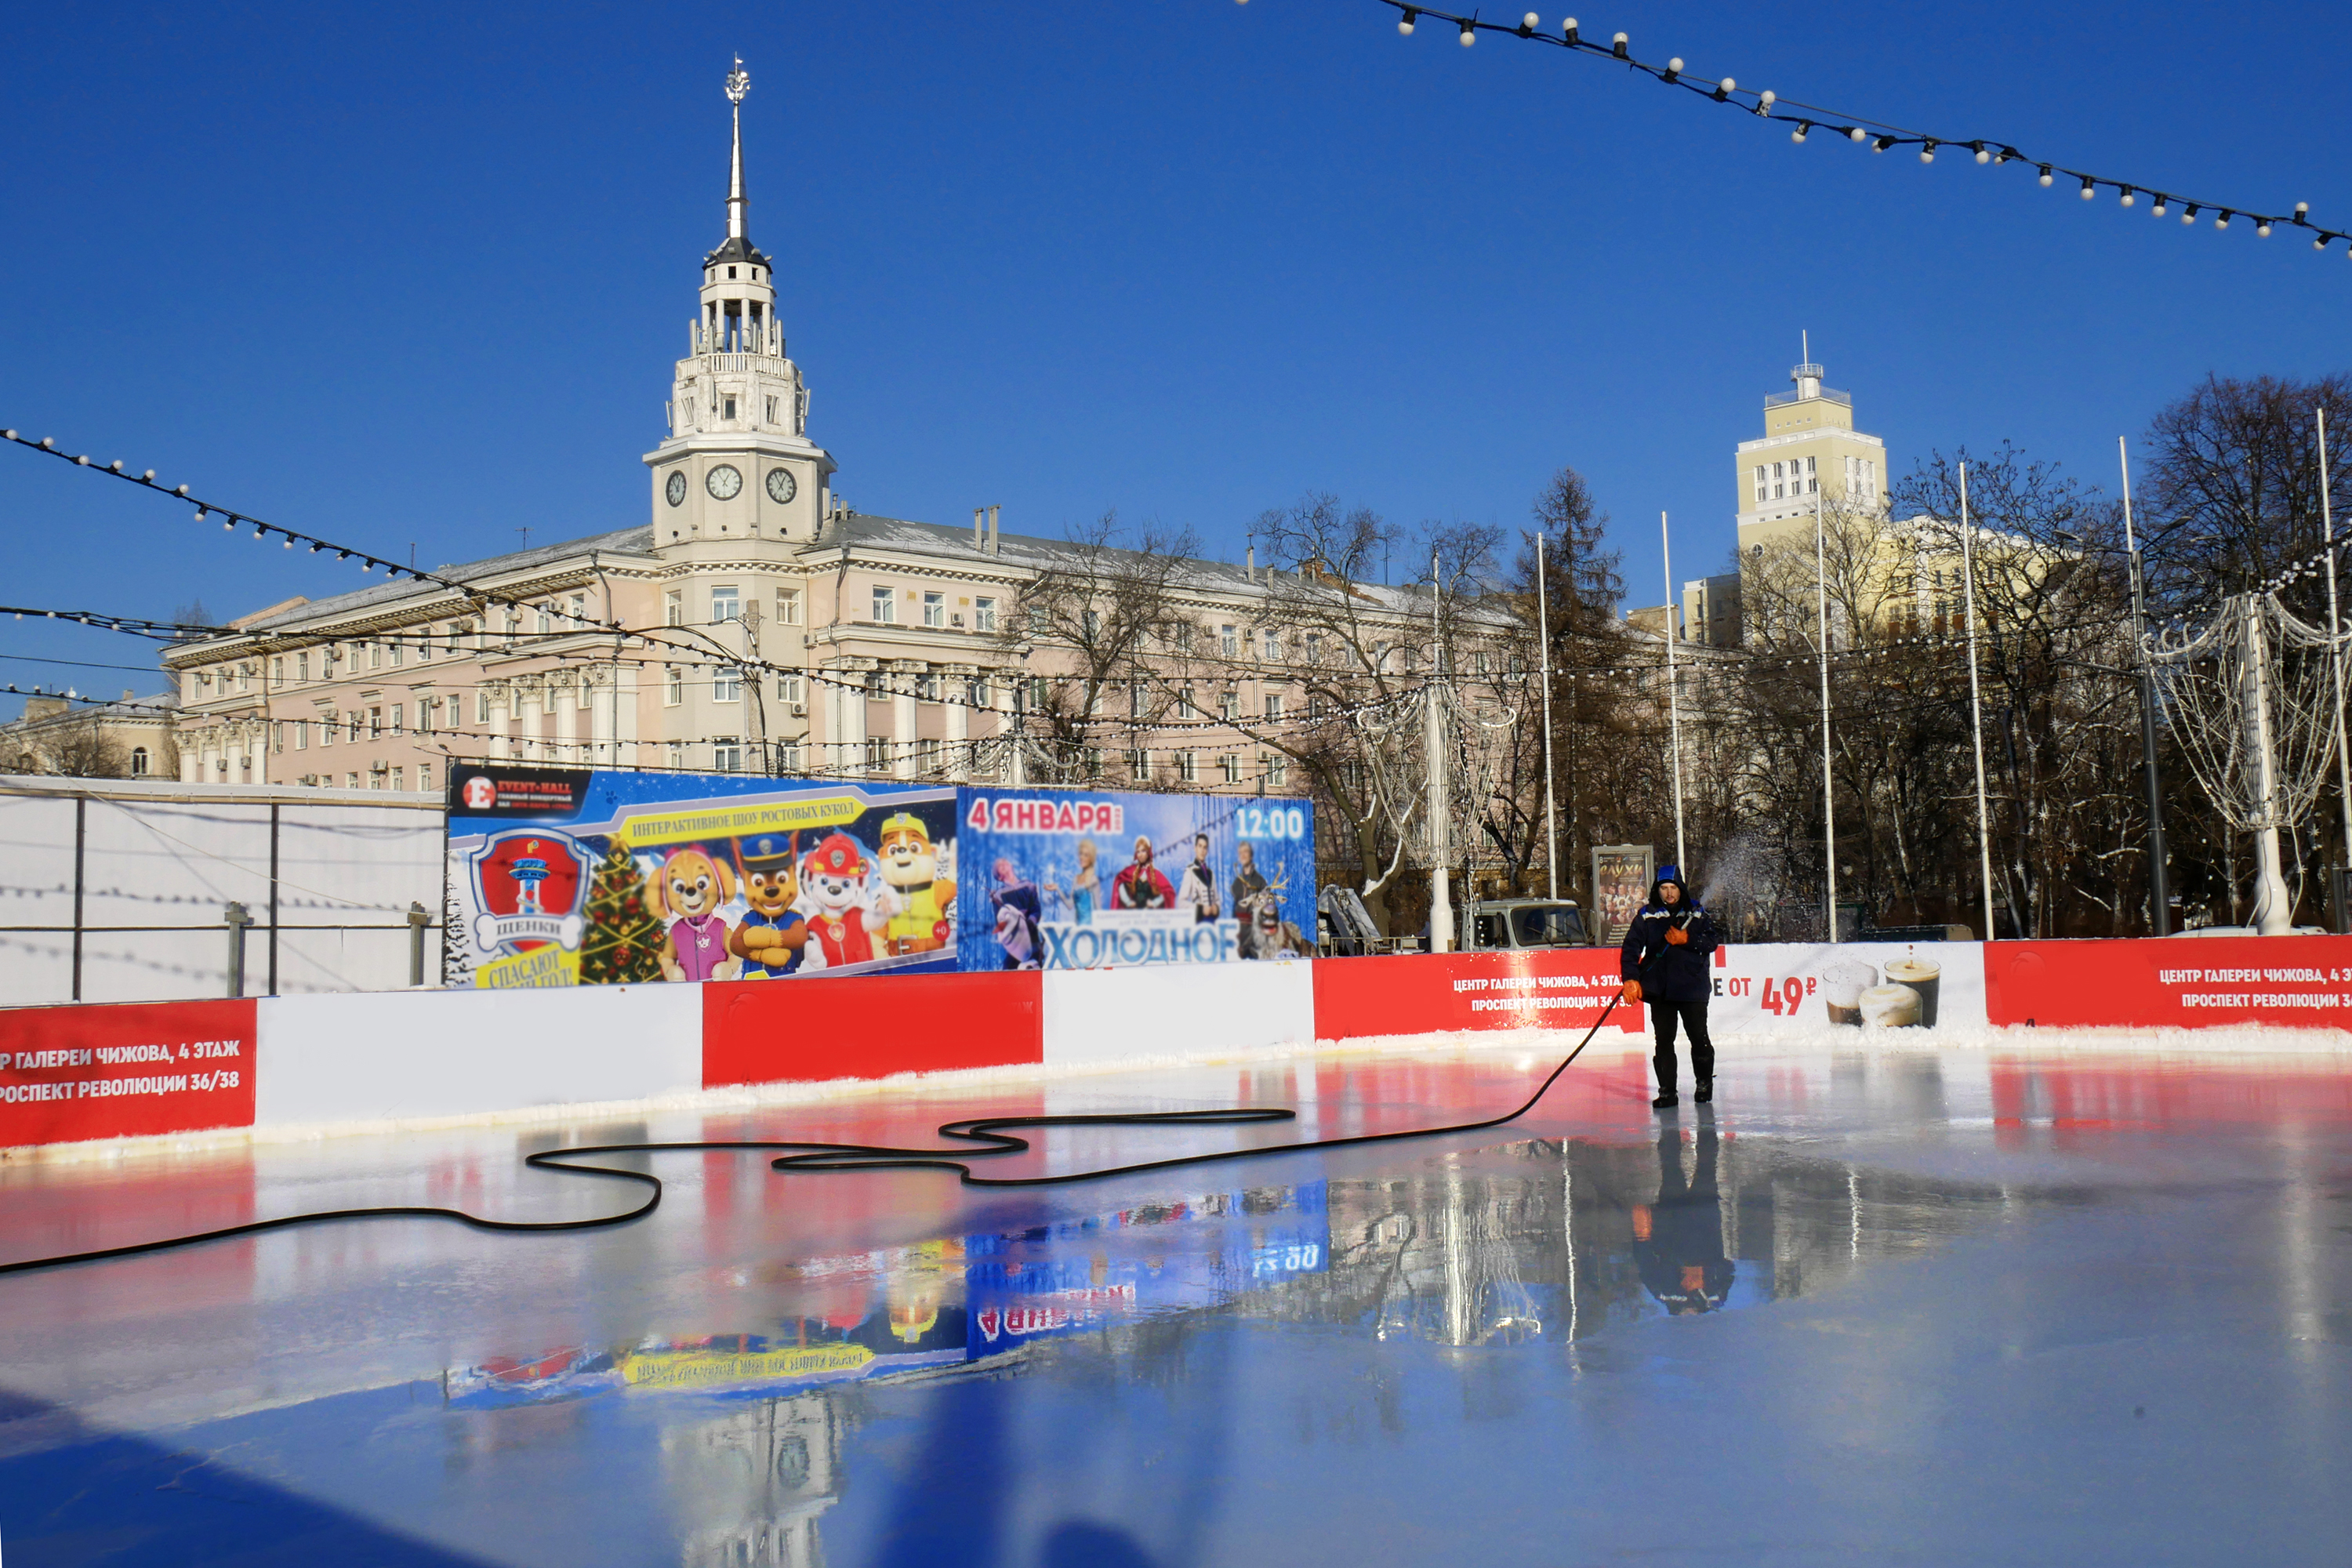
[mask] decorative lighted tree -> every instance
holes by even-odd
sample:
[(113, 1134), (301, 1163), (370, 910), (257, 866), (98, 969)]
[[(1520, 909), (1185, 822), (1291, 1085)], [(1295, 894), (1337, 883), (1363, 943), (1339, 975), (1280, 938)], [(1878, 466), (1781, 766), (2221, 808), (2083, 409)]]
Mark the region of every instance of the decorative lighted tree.
[(650, 913), (645, 902), (642, 874), (624, 844), (615, 843), (595, 870), (586, 907), (586, 923), (580, 956), (579, 982), (583, 984), (649, 983), (662, 979), (658, 949), (667, 937), (660, 921)]

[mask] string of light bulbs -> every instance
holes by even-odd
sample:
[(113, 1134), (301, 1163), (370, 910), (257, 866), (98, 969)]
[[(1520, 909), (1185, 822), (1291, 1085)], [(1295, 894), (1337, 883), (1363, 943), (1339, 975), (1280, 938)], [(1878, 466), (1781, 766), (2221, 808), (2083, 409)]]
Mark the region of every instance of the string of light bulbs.
[(2038, 184), (2046, 189), (2062, 179), (2077, 183), (2080, 198), (2092, 201), (2103, 189), (2114, 192), (2126, 209), (2147, 196), (2154, 216), (2165, 217), (2176, 203), (2181, 206), (2181, 223), (2192, 226), (2201, 214), (2211, 213), (2214, 228), (2227, 231), (2237, 218), (2252, 220), (2257, 237), (2267, 237), (2282, 224), (2310, 233), (2314, 249), (2324, 250), (2332, 241), (2352, 241), (2352, 234), (2311, 225), (2308, 202), (2297, 202), (2290, 213), (2269, 213), (2245, 205), (2189, 197), (2142, 182), (2126, 181), (2028, 154), (2005, 139), (1933, 133), (1780, 96), (1772, 90), (1743, 88), (1731, 77), (1710, 78), (1689, 70), (1679, 57), (1659, 65), (1634, 58), (1626, 32), (1616, 32), (1606, 44), (1583, 36), (1577, 17), (1566, 17), (1557, 29), (1547, 28), (1536, 12), (1528, 12), (1517, 25), (1457, 15), (1402, 0), (1377, 0), (1399, 14), (1398, 31), (1410, 37), (1423, 18), (1454, 27), (1463, 47), (1474, 45), (1479, 33), (1498, 34), (1619, 63), (1660, 83), (1759, 118), (1791, 123), (1790, 141), (1801, 146), (1817, 131), (1881, 152), (1916, 145), (1921, 163), (1931, 163), (1941, 150), (1965, 151), (1980, 165), (2017, 163), (2038, 170)]

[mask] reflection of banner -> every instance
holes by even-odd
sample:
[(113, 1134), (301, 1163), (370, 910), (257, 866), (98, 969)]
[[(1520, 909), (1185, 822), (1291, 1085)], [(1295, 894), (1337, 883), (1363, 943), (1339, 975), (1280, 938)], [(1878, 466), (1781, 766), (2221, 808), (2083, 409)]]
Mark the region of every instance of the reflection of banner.
[(1312, 808), (1304, 802), (1265, 798), (966, 788), (959, 799), (961, 879), (958, 937), (960, 962), (965, 970), (1078, 969), (1286, 959), (1313, 953), (1316, 898)]
[(497, 988), (944, 971), (955, 968), (956, 791), (879, 782), (853, 784), (735, 776), (491, 768), (452, 779), (448, 852), (456, 939), (476, 987)]

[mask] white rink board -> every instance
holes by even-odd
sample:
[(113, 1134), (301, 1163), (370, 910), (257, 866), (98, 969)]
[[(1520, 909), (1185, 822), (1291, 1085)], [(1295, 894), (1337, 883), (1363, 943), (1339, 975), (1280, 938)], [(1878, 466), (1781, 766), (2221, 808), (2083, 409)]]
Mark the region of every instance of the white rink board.
[(1310, 1045), (1316, 1038), (1313, 973), (1308, 962), (1296, 961), (1051, 971), (1043, 975), (1043, 1061), (1047, 1066), (1193, 1055), (1213, 1047), (1249, 1049), (1288, 1044)]
[(393, 993), (366, 996), (281, 996), (259, 1008), (256, 1126), (458, 1117), (562, 1104), (636, 1100), (699, 1090), (702, 1085), (702, 986), (656, 985)]

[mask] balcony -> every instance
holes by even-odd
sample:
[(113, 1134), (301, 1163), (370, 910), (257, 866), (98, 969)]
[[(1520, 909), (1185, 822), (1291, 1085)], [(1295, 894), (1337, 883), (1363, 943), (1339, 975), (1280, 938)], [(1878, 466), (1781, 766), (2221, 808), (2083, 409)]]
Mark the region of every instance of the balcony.
[(1822, 386), (1814, 398), (1809, 399), (1795, 392), (1768, 395), (1764, 401), (1765, 408), (1769, 408), (1795, 404), (1803, 401), (1820, 400), (1831, 402), (1851, 408), (1853, 401), (1851, 393)]

